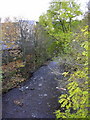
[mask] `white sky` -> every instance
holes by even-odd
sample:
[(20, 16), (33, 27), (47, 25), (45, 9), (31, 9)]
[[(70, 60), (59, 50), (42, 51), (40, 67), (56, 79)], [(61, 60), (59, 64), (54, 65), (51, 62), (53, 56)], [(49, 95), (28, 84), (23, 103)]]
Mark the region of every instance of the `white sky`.
[[(0, 5), (1, 3), (0, 8), (0, 16), (1, 18), (10, 17), (21, 17), (31, 20), (38, 20), (39, 16), (47, 10), (49, 6), (49, 2), (53, 0), (0, 0)], [(85, 3), (86, 3), (90, 0), (76, 0), (79, 4), (80, 2), (82, 6), (82, 10), (84, 11), (86, 10)]]

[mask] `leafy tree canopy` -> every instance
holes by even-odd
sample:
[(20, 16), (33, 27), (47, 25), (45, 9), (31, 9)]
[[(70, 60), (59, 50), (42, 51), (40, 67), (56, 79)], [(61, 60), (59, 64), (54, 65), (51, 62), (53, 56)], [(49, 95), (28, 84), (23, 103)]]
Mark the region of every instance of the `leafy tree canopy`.
[(40, 16), (39, 22), (46, 30), (49, 35), (53, 37), (52, 45), (50, 46), (49, 51), (56, 54), (57, 55), (59, 53), (64, 52), (64, 53), (68, 51), (69, 51), (69, 43), (70, 43), (72, 38), (71, 35), (72, 37), (72, 32), (70, 32), (74, 29), (72, 28), (75, 28), (80, 22), (81, 21), (74, 19), (78, 16), (82, 14), (82, 13), (79, 9), (79, 5), (77, 5), (74, 1), (74, 0), (70, 1), (72, 0), (65, 1), (57, 0), (53, 0), (50, 4), (50, 6), (48, 10), (47, 9), (47, 13)]
[(48, 10), (46, 14), (44, 14), (41, 16), (40, 17), (40, 21), (41, 25), (43, 25), (48, 31), (48, 32), (52, 33), (50, 32), (58, 32), (56, 31), (60, 32), (58, 31), (68, 32), (69, 29), (70, 31), (71, 25), (74, 19), (78, 16), (82, 14), (82, 13), (79, 9), (79, 5), (78, 5), (73, 1), (75, 0), (70, 1), (72, 0), (65, 1), (57, 0), (53, 0), (50, 4), (49, 10)]

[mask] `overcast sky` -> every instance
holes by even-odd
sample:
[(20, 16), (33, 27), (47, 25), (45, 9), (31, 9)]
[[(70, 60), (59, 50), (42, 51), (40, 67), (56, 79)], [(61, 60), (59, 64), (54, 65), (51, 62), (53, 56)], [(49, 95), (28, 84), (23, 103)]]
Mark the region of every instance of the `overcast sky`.
[[(38, 20), (39, 16), (43, 13), (46, 12), (47, 8), (48, 9), (50, 1), (53, 1), (51, 0), (0, 0), (0, 16), (1, 18), (8, 17), (21, 17), (31, 20)], [(82, 6), (81, 8), (84, 12), (86, 9), (85, 3), (86, 3), (90, 0), (76, 0), (79, 4), (80, 2)]]

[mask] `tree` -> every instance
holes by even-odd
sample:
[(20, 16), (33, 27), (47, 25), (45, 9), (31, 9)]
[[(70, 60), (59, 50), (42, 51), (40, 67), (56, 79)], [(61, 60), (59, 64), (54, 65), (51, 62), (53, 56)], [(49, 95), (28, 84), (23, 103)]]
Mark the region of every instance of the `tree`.
[(2, 41), (4, 41), (9, 48), (13, 43), (14, 42), (16, 42), (18, 38), (18, 27), (16, 23), (17, 22), (12, 22), (10, 18), (8, 17), (9, 18), (5, 18), (4, 23), (2, 23)]
[(18, 19), (18, 23), (19, 35), (19, 43), (21, 47), (23, 54), (23, 62), (27, 61), (26, 60), (26, 56), (27, 50), (29, 48), (28, 52), (30, 52), (27, 54), (31, 54), (29, 53), (33, 50), (31, 50), (33, 45), (34, 39), (34, 21), (32, 21), (20, 19), (19, 21)]
[[(69, 44), (71, 39), (69, 38), (73, 35), (72, 34), (73, 25), (74, 27), (76, 23), (77, 25), (76, 17), (82, 14), (80, 10), (79, 11), (79, 7), (74, 1), (70, 1), (70, 0), (62, 2), (61, 0), (53, 0), (50, 4), (49, 10), (48, 10), (46, 14), (41, 15), (39, 21), (41, 25), (45, 28), (48, 34), (53, 37), (54, 40), (52, 41), (51, 50), (53, 54), (56, 50), (56, 53), (63, 51), (63, 52), (67, 52), (69, 50), (68, 47), (69, 49)], [(57, 47), (58, 45), (58, 49)]]
[(2, 43), (3, 55), (2, 53), (3, 58), (3, 62), (7, 64), (7, 63), (13, 59), (13, 57), (14, 55), (14, 59), (15, 58), (14, 54), (15, 55), (14, 53), (13, 56), (12, 56), (9, 50), (13, 49), (17, 49), (18, 48), (18, 44), (17, 46), (16, 44), (18, 37), (18, 27), (16, 22), (11, 20), (8, 16), (8, 18), (5, 18), (4, 22), (2, 24)]
[(80, 10), (79, 11), (79, 6), (73, 1), (70, 0), (62, 2), (61, 0), (53, 0), (50, 4), (49, 10), (48, 10), (46, 14), (42, 15), (40, 18), (41, 24), (43, 21), (43, 25), (47, 27), (48, 30), (51, 26), (51, 29), (56, 28), (61, 31), (66, 32), (71, 29), (71, 26), (73, 19), (82, 14)]

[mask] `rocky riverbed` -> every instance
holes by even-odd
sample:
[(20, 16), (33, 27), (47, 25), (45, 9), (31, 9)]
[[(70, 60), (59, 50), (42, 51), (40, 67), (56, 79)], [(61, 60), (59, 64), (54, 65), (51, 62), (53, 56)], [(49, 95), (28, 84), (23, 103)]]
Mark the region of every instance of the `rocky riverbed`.
[(30, 79), (23, 83), (17, 88), (15, 88), (11, 90), (5, 94), (3, 94), (2, 101), (3, 110), (2, 115), (3, 113), (3, 118), (55, 118), (55, 116), (54, 112), (58, 107), (59, 106), (58, 102), (58, 98), (63, 92), (63, 90), (56, 89), (58, 88), (56, 87), (63, 88), (65, 87), (65, 82), (66, 82), (63, 78), (62, 74), (64, 70), (62, 65), (58, 64), (58, 62), (51, 61), (48, 65), (44, 66), (43, 66), (36, 71)]

